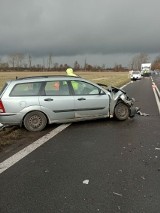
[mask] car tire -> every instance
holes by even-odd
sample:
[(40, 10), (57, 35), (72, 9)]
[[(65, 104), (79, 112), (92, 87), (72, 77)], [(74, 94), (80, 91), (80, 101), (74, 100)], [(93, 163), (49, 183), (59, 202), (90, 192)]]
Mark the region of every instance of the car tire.
[(24, 123), (24, 127), (29, 131), (40, 131), (44, 129), (46, 127), (47, 123), (47, 119), (46, 117), (42, 112), (38, 111), (33, 111), (29, 113), (25, 116), (23, 123)]
[(128, 119), (129, 115), (129, 108), (126, 104), (122, 102), (118, 102), (115, 107), (114, 112), (114, 114), (115, 118), (121, 121)]

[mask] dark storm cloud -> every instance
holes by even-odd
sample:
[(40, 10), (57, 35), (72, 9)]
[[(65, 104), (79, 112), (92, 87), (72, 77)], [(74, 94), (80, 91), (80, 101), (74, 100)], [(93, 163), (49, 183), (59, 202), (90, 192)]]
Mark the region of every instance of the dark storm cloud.
[(160, 4), (159, 0), (120, 0), (116, 1), (110, 0), (47, 0), (0, 0), (0, 30), (1, 34), (0, 39), (0, 55), (6, 55), (15, 52), (29, 53), (38, 56), (43, 56), (51, 52), (55, 56), (70, 56), (92, 54), (100, 55), (123, 54), (134, 54), (140, 52), (145, 52), (149, 54), (153, 54), (160, 53), (159, 37), (160, 33), (159, 22), (160, 17), (159, 12)]

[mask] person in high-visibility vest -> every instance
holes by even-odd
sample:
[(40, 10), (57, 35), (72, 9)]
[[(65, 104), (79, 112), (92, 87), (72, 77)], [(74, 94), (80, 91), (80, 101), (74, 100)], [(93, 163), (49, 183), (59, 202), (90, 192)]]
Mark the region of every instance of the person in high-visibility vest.
[[(68, 68), (66, 71), (67, 75), (72, 76), (77, 76), (76, 73), (75, 75), (72, 68)], [(77, 82), (73, 81), (72, 84), (73, 88), (75, 91), (75, 93), (78, 89), (78, 85), (79, 85)]]
[(72, 68), (68, 68), (66, 71), (67, 75), (72, 76), (77, 76), (76, 73), (75, 75)]

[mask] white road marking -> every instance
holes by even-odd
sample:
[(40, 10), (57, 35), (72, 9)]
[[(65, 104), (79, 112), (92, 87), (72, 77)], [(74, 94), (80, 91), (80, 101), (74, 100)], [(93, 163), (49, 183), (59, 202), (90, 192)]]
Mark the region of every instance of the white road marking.
[(127, 83), (121, 87), (119, 88), (122, 89), (131, 83), (131, 81)]
[[(152, 88), (154, 93), (157, 104), (159, 112), (160, 115), (160, 93), (157, 87), (153, 81), (152, 86)], [(158, 98), (158, 96), (159, 96), (159, 97)]]
[(152, 87), (155, 97), (158, 108), (159, 112), (160, 115), (160, 92), (158, 88), (154, 82), (152, 76), (151, 78), (152, 83)]
[(45, 143), (50, 139), (52, 138), (65, 129), (71, 124), (69, 123), (70, 124), (65, 124), (61, 125), (47, 134), (42, 137), (20, 151), (12, 156), (1, 163), (0, 164), (0, 174), (12, 166), (19, 161), (32, 152), (39, 147)]

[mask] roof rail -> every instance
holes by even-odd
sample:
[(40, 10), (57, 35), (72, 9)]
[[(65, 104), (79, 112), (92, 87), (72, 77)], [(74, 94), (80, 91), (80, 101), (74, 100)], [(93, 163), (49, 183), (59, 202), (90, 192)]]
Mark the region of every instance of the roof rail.
[(16, 77), (16, 80), (31, 79), (40, 78), (45, 78), (58, 77), (78, 77), (80, 76), (75, 76), (61, 75), (45, 75), (43, 76), (34, 76), (22, 77), (20, 78)]

